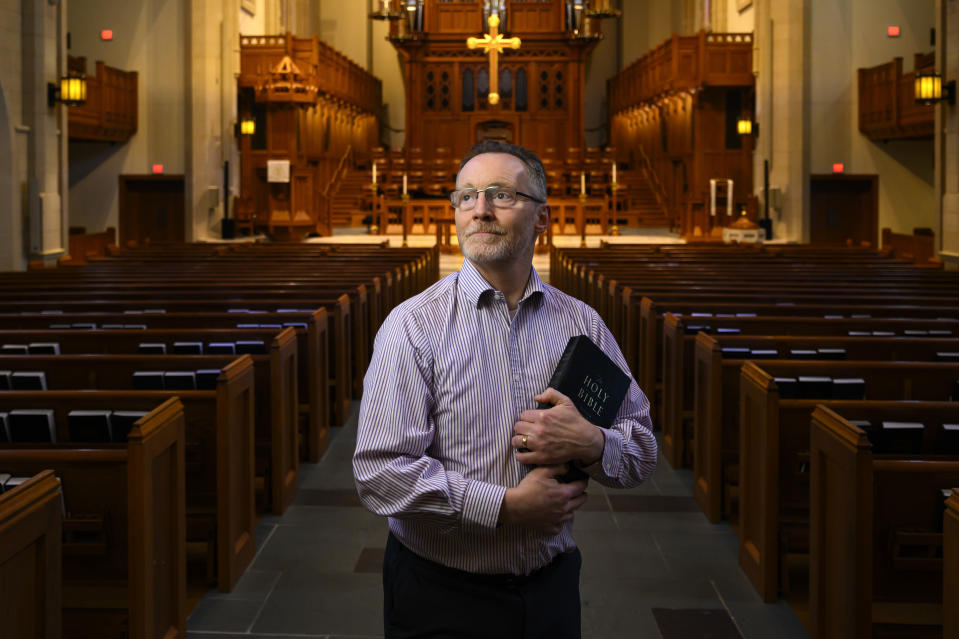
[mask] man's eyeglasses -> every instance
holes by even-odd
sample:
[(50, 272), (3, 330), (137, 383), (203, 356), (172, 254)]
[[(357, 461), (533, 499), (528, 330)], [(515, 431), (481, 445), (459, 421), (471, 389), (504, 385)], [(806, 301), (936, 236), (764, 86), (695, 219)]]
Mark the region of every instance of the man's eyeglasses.
[(462, 210), (469, 210), (475, 207), (480, 192), (486, 192), (487, 204), (499, 208), (507, 208), (514, 205), (519, 195), (542, 205), (545, 201), (530, 195), (518, 191), (512, 187), (490, 186), (484, 189), (468, 188), (458, 189), (449, 193), (449, 199), (453, 207)]

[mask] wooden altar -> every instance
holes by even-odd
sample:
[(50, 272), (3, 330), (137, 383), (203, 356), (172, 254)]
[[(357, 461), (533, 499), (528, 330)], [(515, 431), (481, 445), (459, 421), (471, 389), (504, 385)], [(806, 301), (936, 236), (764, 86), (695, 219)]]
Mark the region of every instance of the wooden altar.
[[(487, 2), (463, 0), (455, 1), (425, 0), (418, 10), (391, 22), (390, 40), (401, 55), (406, 93), (406, 144), (403, 152), (411, 174), (411, 188), (419, 183), (420, 175), (438, 163), (451, 167), (478, 140), (493, 138), (525, 146), (537, 152), (544, 161), (570, 162), (569, 170), (578, 176), (584, 157), (583, 112), (586, 58), (601, 36), (598, 19), (584, 15), (569, 15), (567, 3), (560, 0), (507, 0), (499, 14), (498, 29), (504, 36), (519, 37), (523, 43), (516, 49), (508, 48), (498, 55), (496, 83), (490, 76), (490, 60), (482, 48), (468, 49), (466, 40), (489, 33)], [(498, 83), (498, 101), (490, 95)]]

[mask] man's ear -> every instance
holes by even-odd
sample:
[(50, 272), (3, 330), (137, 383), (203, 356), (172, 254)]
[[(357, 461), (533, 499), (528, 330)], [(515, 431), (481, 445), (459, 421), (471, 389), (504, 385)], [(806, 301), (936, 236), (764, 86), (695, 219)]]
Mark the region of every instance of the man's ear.
[(551, 220), (551, 208), (549, 204), (543, 204), (538, 207), (535, 227), (537, 235), (547, 230)]

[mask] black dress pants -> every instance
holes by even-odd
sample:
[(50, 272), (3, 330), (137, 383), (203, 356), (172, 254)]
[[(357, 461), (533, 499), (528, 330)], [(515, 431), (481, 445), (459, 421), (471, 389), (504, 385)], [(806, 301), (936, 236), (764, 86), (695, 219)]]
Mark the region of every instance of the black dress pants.
[(390, 534), (387, 543), (383, 570), (385, 639), (579, 639), (581, 635), (579, 583), (581, 556), (578, 549), (558, 556), (548, 565), (527, 576), (474, 574), (446, 567), (416, 555)]

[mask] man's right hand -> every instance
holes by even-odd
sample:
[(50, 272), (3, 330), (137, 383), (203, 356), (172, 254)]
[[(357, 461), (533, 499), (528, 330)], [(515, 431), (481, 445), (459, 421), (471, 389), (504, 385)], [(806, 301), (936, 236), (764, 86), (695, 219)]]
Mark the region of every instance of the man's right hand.
[(499, 523), (506, 525), (518, 525), (528, 527), (554, 536), (561, 531), (563, 524), (573, 519), (573, 513), (585, 503), (587, 496), (585, 492), (587, 482), (584, 480), (567, 483), (559, 483), (556, 478), (569, 470), (567, 464), (535, 467), (516, 487), (507, 489), (500, 511)]

